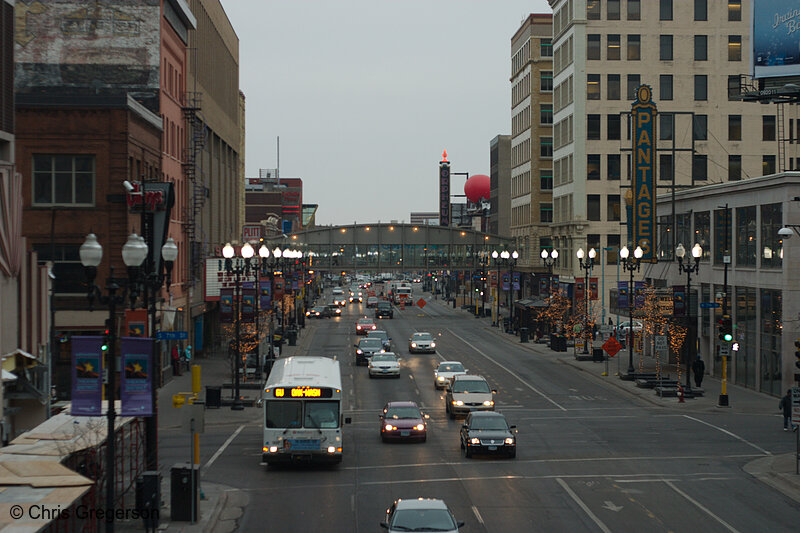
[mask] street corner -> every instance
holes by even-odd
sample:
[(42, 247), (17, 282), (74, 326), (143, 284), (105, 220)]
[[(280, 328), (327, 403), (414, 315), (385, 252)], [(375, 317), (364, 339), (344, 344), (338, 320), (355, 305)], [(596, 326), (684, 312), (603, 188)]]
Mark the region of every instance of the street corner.
[(771, 487), (800, 504), (800, 475), (796, 474), (796, 453), (787, 453), (779, 455), (771, 455), (754, 459), (742, 467), (743, 471), (751, 475), (763, 483)]

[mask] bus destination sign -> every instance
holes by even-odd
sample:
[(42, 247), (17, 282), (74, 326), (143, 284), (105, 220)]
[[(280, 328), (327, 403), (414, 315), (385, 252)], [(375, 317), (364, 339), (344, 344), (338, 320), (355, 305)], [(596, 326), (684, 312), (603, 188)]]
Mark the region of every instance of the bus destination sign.
[(302, 386), (289, 388), (281, 387), (276, 387), (274, 390), (274, 398), (330, 398), (333, 396), (332, 389), (328, 388)]

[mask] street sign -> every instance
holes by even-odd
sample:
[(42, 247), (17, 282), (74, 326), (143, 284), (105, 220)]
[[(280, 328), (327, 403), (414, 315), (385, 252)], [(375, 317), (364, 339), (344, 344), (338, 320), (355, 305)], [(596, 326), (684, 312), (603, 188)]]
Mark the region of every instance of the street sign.
[(614, 357), (621, 349), (622, 347), (620, 343), (614, 337), (610, 337), (608, 341), (607, 341), (602, 345), (602, 349), (606, 351), (610, 357)]
[(715, 308), (719, 308), (720, 304), (716, 302), (701, 302), (700, 304), (700, 308), (707, 309)]
[(426, 304), (425, 300), (422, 298), (420, 298), (416, 303), (417, 305), (420, 309), (424, 307)]
[(791, 407), (792, 423), (795, 425), (800, 425), (800, 387), (793, 387), (791, 390)]
[(188, 340), (188, 331), (159, 331), (156, 336), (157, 340)]
[(729, 357), (730, 355), (730, 347), (728, 343), (722, 343), (724, 344), (720, 344), (719, 356), (723, 357)]
[(661, 357), (667, 357), (669, 354), (668, 344), (668, 340), (666, 335), (655, 335), (655, 349), (657, 354)]

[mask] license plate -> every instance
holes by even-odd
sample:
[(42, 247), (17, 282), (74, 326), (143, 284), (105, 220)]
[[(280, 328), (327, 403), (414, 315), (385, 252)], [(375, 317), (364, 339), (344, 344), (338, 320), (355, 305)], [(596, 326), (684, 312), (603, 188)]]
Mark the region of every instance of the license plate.
[(488, 449), (490, 451), (495, 451), (497, 450), (497, 446), (489, 446)]
[(401, 436), (406, 437), (410, 435), (410, 432), (408, 431), (401, 431)]

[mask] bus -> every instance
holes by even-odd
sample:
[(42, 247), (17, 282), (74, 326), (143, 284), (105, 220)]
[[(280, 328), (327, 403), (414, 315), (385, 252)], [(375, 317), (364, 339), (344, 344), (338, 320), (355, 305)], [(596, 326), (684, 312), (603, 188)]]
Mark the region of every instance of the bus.
[(342, 429), (343, 423), (350, 423), (352, 419), (343, 417), (341, 408), (342, 390), (339, 361), (328, 357), (310, 356), (293, 356), (275, 360), (263, 391), (261, 402), (264, 413), (263, 430), (262, 465), (284, 462), (319, 462), (332, 464), (341, 463), (343, 446)]

